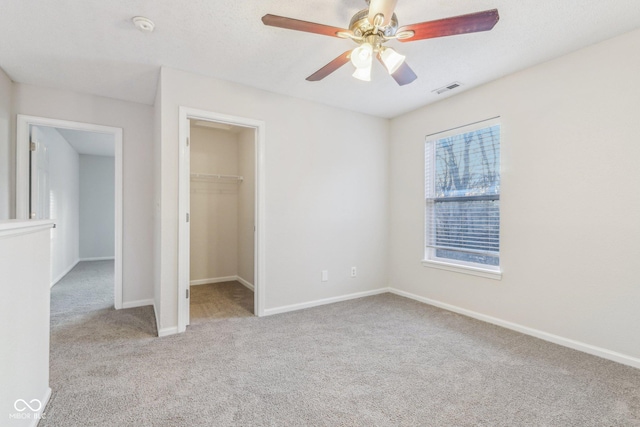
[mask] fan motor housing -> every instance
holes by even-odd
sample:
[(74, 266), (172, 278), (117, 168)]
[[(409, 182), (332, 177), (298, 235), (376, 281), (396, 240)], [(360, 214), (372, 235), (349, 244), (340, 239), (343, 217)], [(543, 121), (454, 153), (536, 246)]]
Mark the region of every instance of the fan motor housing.
[(383, 27), (378, 27), (378, 33), (374, 33), (375, 28), (369, 21), (368, 17), (369, 13), (369, 9), (363, 9), (355, 14), (350, 21), (349, 29), (353, 32), (353, 34), (359, 37), (367, 37), (373, 35), (377, 35), (381, 32), (383, 36), (390, 37), (395, 35), (398, 28), (398, 22), (395, 12), (392, 16), (389, 24)]

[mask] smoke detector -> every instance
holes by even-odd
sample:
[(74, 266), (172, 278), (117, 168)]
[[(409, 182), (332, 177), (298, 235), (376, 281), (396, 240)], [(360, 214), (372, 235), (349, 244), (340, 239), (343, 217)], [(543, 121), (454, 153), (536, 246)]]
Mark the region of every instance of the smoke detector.
[(144, 32), (149, 32), (149, 33), (153, 31), (155, 26), (153, 22), (149, 19), (141, 16), (137, 16), (132, 18), (132, 20), (135, 26), (140, 30)]

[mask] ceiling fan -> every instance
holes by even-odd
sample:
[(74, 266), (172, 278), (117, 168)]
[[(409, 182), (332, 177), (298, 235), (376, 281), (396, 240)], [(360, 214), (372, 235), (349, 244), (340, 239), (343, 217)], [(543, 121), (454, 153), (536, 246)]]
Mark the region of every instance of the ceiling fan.
[(356, 69), (352, 76), (365, 81), (370, 81), (372, 64), (374, 56), (380, 61), (398, 84), (402, 86), (412, 82), (418, 77), (405, 62), (405, 57), (391, 48), (382, 45), (391, 39), (405, 42), (491, 30), (500, 19), (497, 9), (490, 10), (399, 27), (397, 18), (394, 12), (397, 0), (366, 0), (370, 7), (356, 13), (352, 18), (348, 29), (339, 28), (270, 14), (261, 17), (264, 25), (354, 40), (359, 45), (355, 49), (346, 51), (310, 76), (305, 80), (318, 82), (351, 60)]

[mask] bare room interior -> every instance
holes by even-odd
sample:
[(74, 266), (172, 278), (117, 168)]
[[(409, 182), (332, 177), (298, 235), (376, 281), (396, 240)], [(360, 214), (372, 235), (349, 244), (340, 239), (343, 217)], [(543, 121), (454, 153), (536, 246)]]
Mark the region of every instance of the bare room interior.
[(635, 0), (560, 2), (357, 0), (299, 2), (43, 1), (3, 2), (0, 18), (0, 286), (0, 317), (5, 326), (0, 337), (0, 426), (200, 426), (221, 425), (628, 426), (640, 424), (640, 166), (640, 55), (640, 4)]

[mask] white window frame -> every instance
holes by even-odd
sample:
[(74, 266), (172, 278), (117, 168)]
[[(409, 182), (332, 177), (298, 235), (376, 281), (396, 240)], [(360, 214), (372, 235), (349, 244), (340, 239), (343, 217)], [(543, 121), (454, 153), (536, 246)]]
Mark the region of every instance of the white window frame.
[[(425, 189), (425, 195), (423, 203), (424, 209), (425, 226), (423, 235), (424, 241), (424, 257), (421, 264), (427, 267), (499, 280), (502, 278), (502, 258), (500, 255), (500, 264), (495, 266), (437, 257), (435, 248), (428, 247), (429, 217), (430, 213), (426, 203), (426, 186)], [(499, 117), (498, 117), (454, 128), (449, 130), (428, 135), (425, 139), (424, 149), (426, 158), (429, 145), (441, 139), (490, 127), (497, 125), (501, 125), (500, 140), (500, 144), (502, 147), (502, 125)], [(433, 178), (427, 181), (427, 166), (425, 161), (424, 178), (426, 182), (434, 182)], [(435, 155), (435, 150), (432, 150), (432, 155)], [(432, 159), (432, 166), (436, 162)], [(502, 224), (502, 217), (500, 223), (500, 229)], [(436, 173), (433, 169), (430, 173)]]

